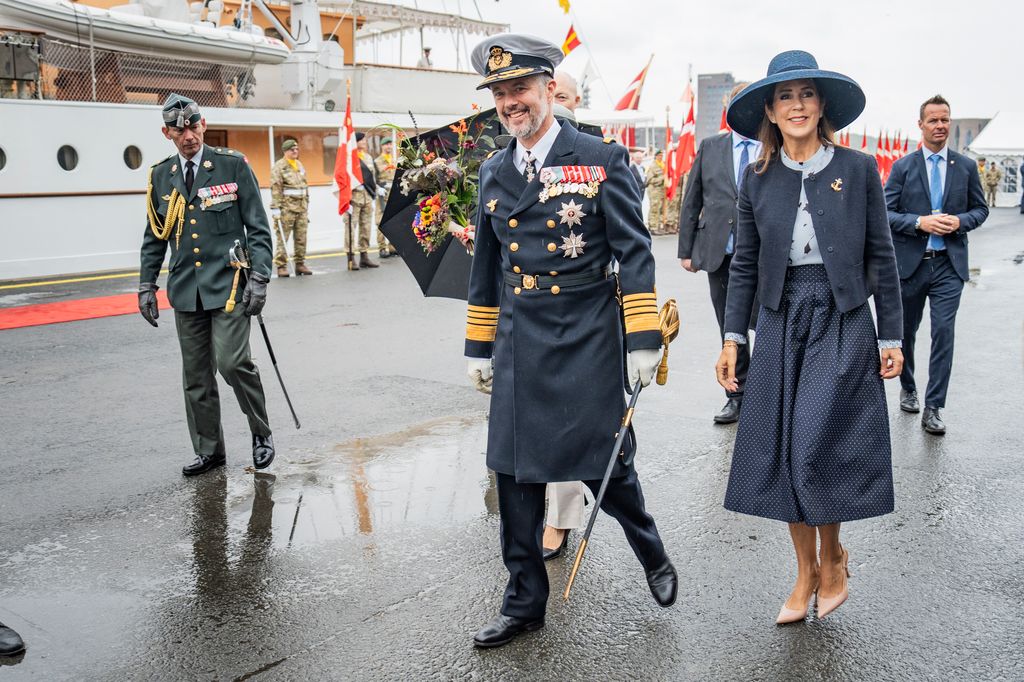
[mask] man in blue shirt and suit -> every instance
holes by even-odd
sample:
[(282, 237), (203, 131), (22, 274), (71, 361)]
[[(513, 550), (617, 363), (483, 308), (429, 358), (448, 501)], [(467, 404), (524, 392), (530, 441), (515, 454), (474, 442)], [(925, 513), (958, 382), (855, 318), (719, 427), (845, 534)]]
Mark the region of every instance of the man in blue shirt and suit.
[(969, 278), (967, 233), (981, 225), (989, 214), (976, 164), (970, 159), (947, 148), (950, 119), (950, 104), (939, 94), (921, 104), (919, 120), (923, 145), (920, 152), (907, 155), (895, 163), (885, 187), (885, 194), (899, 272), (904, 315), (904, 364), (900, 407), (904, 412), (917, 413), (920, 409), (914, 374), (914, 349), (916, 333), (922, 319), (926, 298), (930, 306), (932, 342), (922, 427), (930, 434), (943, 435), (946, 429), (939, 412), (945, 405), (953, 358), (955, 318), (964, 284)]

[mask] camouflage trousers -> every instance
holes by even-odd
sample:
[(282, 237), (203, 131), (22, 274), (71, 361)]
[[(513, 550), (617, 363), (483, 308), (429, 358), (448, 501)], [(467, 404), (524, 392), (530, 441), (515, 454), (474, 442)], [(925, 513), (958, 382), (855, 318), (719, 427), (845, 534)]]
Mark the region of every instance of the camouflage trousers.
[(377, 212), (376, 217), (378, 226), (377, 233), (377, 241), (378, 249), (390, 248), (393, 253), (394, 251), (394, 247), (390, 245), (384, 233), (379, 229), (382, 222), (384, 211), (390, 192), (390, 190), (387, 196), (377, 198)]
[(291, 237), (293, 244), (292, 260), (297, 264), (303, 263), (306, 256), (308, 219), (305, 201), (300, 208), (283, 208), (279, 218), (273, 220), (276, 224), (274, 228), (276, 245), (273, 264), (278, 267), (287, 267), (288, 258), (286, 248), (287, 241)]
[[(357, 189), (352, 192), (351, 205), (352, 213), (346, 218), (347, 222), (345, 226), (345, 247), (346, 253), (351, 254), (357, 252), (362, 254), (368, 252), (370, 244), (372, 217), (374, 202), (373, 198), (363, 189)], [(353, 248), (352, 239), (356, 240), (357, 248)]]
[(986, 200), (987, 204), (991, 207), (996, 207), (996, 197), (998, 189), (998, 185), (985, 185), (986, 195)]
[(664, 203), (663, 193), (660, 188), (652, 188), (649, 194), (649, 211), (647, 225), (649, 232), (654, 235), (662, 233), (663, 223), (666, 216), (662, 216)]

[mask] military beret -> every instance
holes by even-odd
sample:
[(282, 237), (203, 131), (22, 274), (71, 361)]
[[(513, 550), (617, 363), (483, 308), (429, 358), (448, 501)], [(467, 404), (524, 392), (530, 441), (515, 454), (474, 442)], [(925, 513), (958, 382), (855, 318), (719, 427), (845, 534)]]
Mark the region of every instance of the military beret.
[(555, 68), (561, 63), (564, 55), (559, 47), (543, 39), (524, 34), (503, 34), (487, 38), (474, 49), (471, 59), (474, 69), (485, 78), (476, 89), (482, 89), (495, 83), (542, 74), (553, 77)]
[(289, 151), (290, 149), (298, 147), (297, 141), (293, 139), (289, 139), (284, 141), (281, 147), (283, 152)]
[(170, 93), (165, 101), (162, 111), (163, 122), (169, 127), (182, 128), (199, 122), (202, 118), (197, 103), (190, 98), (174, 93)]

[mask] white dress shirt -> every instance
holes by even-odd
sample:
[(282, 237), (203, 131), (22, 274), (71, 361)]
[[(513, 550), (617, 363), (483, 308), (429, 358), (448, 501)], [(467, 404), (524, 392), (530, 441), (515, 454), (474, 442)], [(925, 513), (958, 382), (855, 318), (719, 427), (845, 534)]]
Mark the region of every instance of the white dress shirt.
[(799, 205), (793, 230), (791, 246), (788, 264), (790, 267), (823, 263), (813, 226), (813, 221), (808, 208), (808, 202), (804, 180), (810, 175), (822, 172), (827, 166), (834, 156), (834, 147), (823, 144), (813, 156), (805, 162), (797, 162), (788, 157), (784, 149), (780, 149), (781, 162), (788, 168), (801, 173), (801, 189)]
[[(545, 134), (534, 145), (530, 150), (532, 156), (535, 161), (535, 172), (539, 173), (560, 131), (560, 124), (556, 119)], [(526, 149), (521, 140), (517, 140), (514, 152), (514, 159), (515, 167), (521, 174), (525, 172), (526, 166)]]
[(187, 164), (190, 160), (194, 164), (193, 175), (197, 174), (202, 160), (203, 150), (203, 146), (200, 146), (199, 150), (191, 159), (187, 159), (179, 153), (180, 169), (183, 178), (185, 177), (187, 170)]

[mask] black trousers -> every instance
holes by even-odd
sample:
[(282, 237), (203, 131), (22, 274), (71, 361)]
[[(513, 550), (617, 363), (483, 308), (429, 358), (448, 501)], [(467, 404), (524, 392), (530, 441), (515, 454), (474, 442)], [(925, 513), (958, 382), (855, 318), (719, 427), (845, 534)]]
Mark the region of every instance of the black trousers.
[[(724, 328), (729, 272), (733, 255), (729, 254), (725, 258), (717, 270), (708, 272), (708, 279), (711, 297), (719, 327), (721, 337), (724, 341)], [(736, 392), (726, 391), (728, 398), (742, 398), (750, 361), (750, 340), (748, 335), (748, 344), (738, 346), (737, 355), (736, 376), (739, 388)], [(751, 327), (756, 326), (757, 304), (751, 317)]]
[(925, 407), (944, 409), (953, 360), (955, 320), (964, 284), (946, 254), (923, 260), (910, 277), (901, 281), (901, 293), (904, 315), (904, 337), (903, 341), (904, 367), (900, 379), (903, 390), (916, 391), (914, 351), (917, 331), (922, 320), (926, 299), (929, 303), (931, 324), (931, 348), (928, 385), (925, 397)]
[[(534, 619), (544, 617), (549, 592), (548, 577), (543, 558), (542, 542), (545, 508), (545, 483), (518, 483), (513, 476), (496, 472), (498, 498), (501, 521), (501, 543), (504, 562), (509, 572), (501, 613), (508, 616)], [(601, 509), (617, 520), (624, 530), (627, 540), (646, 571), (659, 567), (668, 559), (653, 518), (646, 512), (643, 494), (635, 470), (631, 469), (627, 476), (610, 480)], [(583, 481), (596, 496), (601, 481)]]

